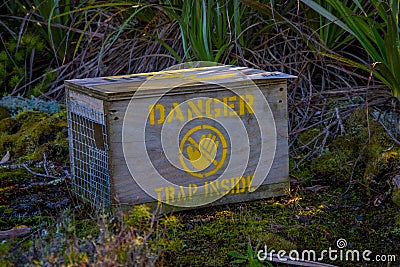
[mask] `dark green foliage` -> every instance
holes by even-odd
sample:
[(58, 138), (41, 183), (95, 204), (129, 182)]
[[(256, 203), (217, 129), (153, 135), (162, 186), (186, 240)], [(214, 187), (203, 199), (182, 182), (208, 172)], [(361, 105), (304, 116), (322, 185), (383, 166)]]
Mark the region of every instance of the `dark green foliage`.
[[(330, 0), (324, 1), (328, 5), (317, 3), (320, 1), (302, 0), (302, 2), (311, 7), (323, 17), (342, 29), (350, 36), (356, 39), (371, 59), (372, 63), (368, 64), (348, 57), (342, 57), (331, 54), (327, 55), (347, 63), (355, 67), (363, 69), (371, 73), (384, 83), (391, 90), (394, 97), (400, 98), (400, 85), (399, 81), (400, 74), (399, 70), (400, 60), (400, 42), (399, 35), (400, 31), (399, 24), (399, 0), (387, 1), (376, 0), (368, 1), (350, 1)], [(347, 2), (353, 3), (351, 6)], [(327, 11), (326, 7), (330, 8)]]
[(0, 25), (3, 33), (0, 45), (0, 87), (3, 94), (20, 94), (26, 96), (39, 96), (47, 92), (50, 87), (50, 83), (56, 79), (58, 73), (55, 69), (59, 67), (68, 55), (67, 50), (73, 48), (69, 46), (73, 38), (69, 28), (71, 21), (68, 15), (71, 7), (69, 0), (44, 1), (31, 0), (25, 0), (11, 1), (7, 0), (2, 4), (2, 8), (3, 17)]
[(172, 1), (168, 1), (172, 7), (167, 10), (167, 14), (174, 18), (179, 23), (182, 39), (182, 44), (184, 51), (184, 58), (190, 60), (195, 60), (226, 63), (228, 58), (229, 50), (233, 48), (240, 50), (245, 46), (246, 34), (247, 34), (243, 29), (246, 11), (246, 7), (237, 0), (227, 1), (213, 0), (203, 1), (182, 1), (181, 9), (172, 6)]
[[(0, 88), (3, 88), (3, 92), (9, 93), (18, 91), (17, 89), (29, 84), (30, 85), (23, 90), (18, 92), (22, 93), (33, 96), (38, 96), (44, 93), (49, 87), (50, 82), (56, 78), (56, 73), (49, 68), (46, 68), (46, 65), (50, 59), (49, 55), (45, 50), (45, 45), (41, 37), (29, 32), (24, 34), (20, 40), (11, 37), (3, 43), (3, 49), (0, 50)], [(39, 68), (42, 64), (43, 68)]]

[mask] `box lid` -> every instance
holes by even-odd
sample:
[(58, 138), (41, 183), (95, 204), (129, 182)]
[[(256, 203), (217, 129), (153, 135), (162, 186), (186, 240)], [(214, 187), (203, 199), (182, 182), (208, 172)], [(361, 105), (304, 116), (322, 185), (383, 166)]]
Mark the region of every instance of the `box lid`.
[(170, 90), (171, 94), (177, 94), (192, 93), (201, 90), (208, 90), (212, 91), (222, 87), (221, 85), (238, 85), (246, 81), (252, 80), (256, 83), (265, 80), (296, 78), (296, 76), (290, 75), (280, 72), (269, 72), (252, 68), (223, 65), (218, 66), (183, 69), (166, 70), (158, 72), (154, 72), (104, 77), (80, 79), (69, 80), (65, 81), (66, 87), (74, 89), (83, 93), (103, 99), (112, 100), (120, 100), (126, 98), (130, 98), (140, 90), (140, 96), (147, 97), (156, 95), (165, 94), (166, 89), (171, 89), (179, 87), (179, 90)]

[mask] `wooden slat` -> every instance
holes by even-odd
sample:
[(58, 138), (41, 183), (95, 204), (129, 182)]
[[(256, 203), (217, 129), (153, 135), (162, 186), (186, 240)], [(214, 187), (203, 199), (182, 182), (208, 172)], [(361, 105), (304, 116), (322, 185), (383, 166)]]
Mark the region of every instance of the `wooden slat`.
[[(172, 90), (169, 94), (185, 94), (196, 93), (199, 87), (204, 86), (203, 79), (208, 82), (213, 80), (216, 82), (222, 83), (232, 87), (243, 85), (242, 77), (246, 77), (254, 81), (257, 85), (268, 83), (268, 84), (279, 83), (289, 78), (296, 77), (279, 72), (269, 72), (247, 68), (239, 67), (222, 66), (220, 67), (202, 68), (197, 70), (193, 69), (188, 72), (185, 70), (176, 70), (170, 71), (166, 74), (158, 74), (155, 79), (151, 79), (151, 83), (144, 83), (155, 75), (155, 73), (145, 73), (120, 76), (91, 78), (65, 81), (66, 86), (74, 89), (91, 96), (96, 96), (97, 98), (109, 101), (117, 101), (131, 98), (140, 87), (142, 91), (140, 94), (142, 98), (144, 96), (150, 97), (160, 95), (169, 84), (175, 84), (184, 81), (188, 82), (179, 86), (179, 91)], [(184, 78), (179, 72), (183, 73), (193, 78)], [(209, 90), (216, 90), (210, 83), (208, 85)], [(242, 74), (236, 75), (237, 70)]]

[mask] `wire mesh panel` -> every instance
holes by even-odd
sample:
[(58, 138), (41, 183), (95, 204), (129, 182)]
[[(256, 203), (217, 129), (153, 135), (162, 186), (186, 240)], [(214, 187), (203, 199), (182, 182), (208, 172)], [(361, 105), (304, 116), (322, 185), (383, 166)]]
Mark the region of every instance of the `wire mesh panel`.
[(108, 161), (108, 147), (106, 125), (104, 113), (98, 106), (95, 108), (91, 105), (76, 99), (77, 95), (70, 96), (68, 106), (69, 143), (70, 149), (72, 176), (72, 184), (74, 193), (85, 200), (90, 202), (93, 206), (102, 206), (111, 204), (110, 195), (110, 179)]

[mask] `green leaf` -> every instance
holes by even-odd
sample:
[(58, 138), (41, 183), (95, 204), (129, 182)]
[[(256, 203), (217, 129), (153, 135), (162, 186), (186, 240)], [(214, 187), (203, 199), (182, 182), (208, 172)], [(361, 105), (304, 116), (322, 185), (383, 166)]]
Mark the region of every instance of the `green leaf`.
[(251, 244), (248, 244), (247, 247), (247, 251), (249, 258), (253, 258), (253, 252), (254, 254)]
[(235, 258), (242, 259), (247, 259), (245, 256), (235, 251), (230, 251), (232, 252), (228, 252), (228, 256), (229, 255)]
[[(369, 7), (364, 9), (363, 3), (357, 0), (352, 0), (355, 5), (354, 9), (347, 7), (342, 1), (336, 0), (325, 0), (338, 14), (341, 14), (340, 19), (314, 1), (310, 0), (302, 0), (302, 2), (309, 6), (321, 15), (347, 31), (356, 38), (369, 56), (372, 61), (372, 66), (368, 66), (343, 57), (330, 54), (325, 55), (339, 60), (361, 69), (368, 71), (384, 83), (392, 92), (395, 97), (400, 98), (400, 42), (399, 38), (400, 30), (398, 18), (399, 6), (399, 0), (394, 0), (389, 2), (380, 0), (371, 0)], [(366, 10), (371, 13), (366, 13)]]
[(339, 26), (350, 33), (354, 35), (354, 34), (350, 28), (337, 17), (323, 7), (319, 4), (314, 1), (310, 0), (300, 0), (321, 15), (323, 16), (335, 24)]
[(234, 260), (229, 263), (233, 264), (241, 264), (246, 262), (246, 260), (242, 259), (237, 259), (239, 260)]

